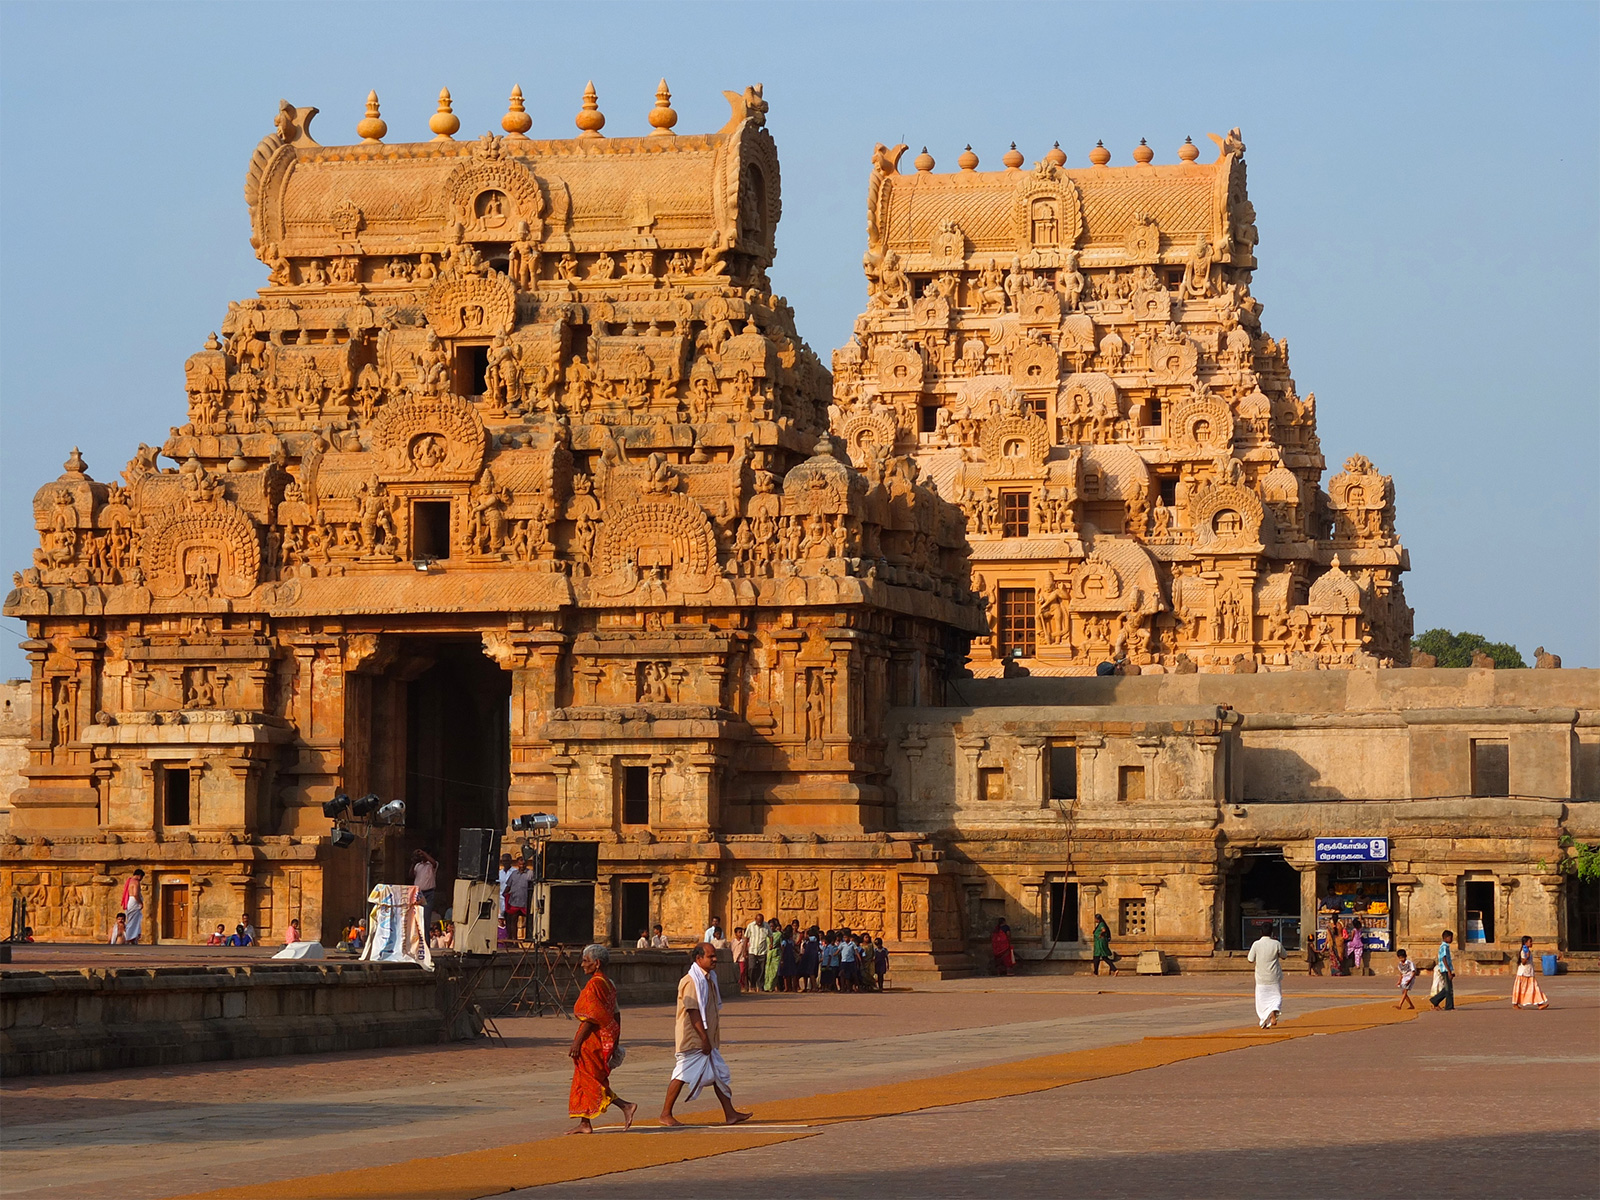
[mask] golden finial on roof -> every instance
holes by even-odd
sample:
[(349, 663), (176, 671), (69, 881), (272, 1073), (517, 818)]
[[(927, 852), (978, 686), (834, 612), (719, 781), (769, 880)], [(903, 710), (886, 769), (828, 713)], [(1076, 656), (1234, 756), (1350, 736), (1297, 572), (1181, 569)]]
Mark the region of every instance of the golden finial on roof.
[(958, 159), (958, 165), (962, 171), (975, 171), (979, 163), (979, 157), (972, 149), (971, 145), (967, 144), (963, 152)]
[(1180, 159), (1186, 163), (1193, 163), (1199, 158), (1199, 150), (1192, 141), (1192, 137), (1186, 137), (1184, 143), (1180, 148), (1178, 152)]
[(929, 153), (925, 145), (920, 153), (914, 161), (914, 165), (917, 171), (925, 173), (931, 172), (935, 165), (935, 160)]
[(1111, 156), (1110, 152), (1103, 146), (1103, 140), (1097, 140), (1096, 146), (1089, 152), (1089, 158), (1092, 164), (1097, 167), (1104, 167), (1109, 163)]
[(379, 99), (374, 89), (367, 96), (365, 114), (355, 130), (365, 143), (380, 143), (387, 131), (387, 125), (380, 116)]
[(1153, 160), (1154, 152), (1148, 145), (1146, 139), (1142, 138), (1133, 153), (1134, 160), (1140, 165), (1149, 165)]
[(525, 136), (532, 125), (532, 120), (525, 111), (524, 98), (520, 85), (514, 85), (509, 100), (509, 107), (501, 123), (508, 136), (518, 140), (525, 140)]
[(1024, 156), (1017, 148), (1016, 143), (1012, 142), (1009, 149), (1002, 157), (1002, 162), (1008, 170), (1019, 170), (1025, 160)]
[(671, 107), (671, 93), (664, 78), (660, 81), (655, 97), (655, 104), (648, 114), (648, 120), (652, 128), (651, 136), (672, 135), (679, 114)]
[(438, 109), (429, 120), (429, 128), (436, 134), (434, 141), (446, 141), (453, 140), (453, 134), (460, 129), (460, 119), (453, 114), (451, 94), (447, 88), (442, 88), (439, 94)]
[(581, 109), (575, 118), (575, 123), (580, 132), (580, 137), (586, 138), (603, 136), (600, 131), (605, 123), (605, 118), (598, 108), (597, 95), (593, 82), (589, 81), (586, 86)]

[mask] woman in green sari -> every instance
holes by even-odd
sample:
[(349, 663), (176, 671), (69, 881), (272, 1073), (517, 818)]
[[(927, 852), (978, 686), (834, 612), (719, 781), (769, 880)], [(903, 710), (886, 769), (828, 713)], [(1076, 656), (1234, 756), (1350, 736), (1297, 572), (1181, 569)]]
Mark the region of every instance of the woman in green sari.
[(770, 922), (770, 948), (766, 958), (763, 991), (774, 992), (781, 965), (780, 930), (776, 918)]
[(1110, 929), (1103, 916), (1097, 913), (1092, 933), (1093, 972), (1098, 977), (1100, 962), (1105, 961), (1114, 977), (1117, 973), (1115, 958), (1110, 947)]

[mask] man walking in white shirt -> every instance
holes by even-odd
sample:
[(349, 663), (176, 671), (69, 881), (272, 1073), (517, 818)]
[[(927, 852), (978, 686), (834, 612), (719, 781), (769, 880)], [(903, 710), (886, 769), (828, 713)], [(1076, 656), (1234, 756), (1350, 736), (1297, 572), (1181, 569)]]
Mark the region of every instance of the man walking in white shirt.
[(1264, 933), (1249, 949), (1248, 959), (1255, 967), (1255, 1000), (1258, 1020), (1262, 1028), (1271, 1028), (1278, 1023), (1282, 1007), (1282, 965), (1284, 950), (1282, 944), (1268, 933)]
[(769, 945), (770, 935), (761, 913), (757, 913), (756, 918), (746, 927), (746, 936), (748, 940), (747, 959), (747, 975), (753, 990), (762, 990), (762, 984), (765, 978), (765, 960)]
[(717, 949), (706, 941), (696, 946), (693, 963), (679, 984), (675, 1025), (675, 1065), (660, 1118), (662, 1126), (676, 1126), (682, 1124), (673, 1115), (673, 1108), (684, 1087), (689, 1086), (689, 1098), (692, 1102), (706, 1085), (712, 1086), (722, 1107), (726, 1123), (732, 1125), (748, 1121), (753, 1114), (736, 1110), (732, 1100), (731, 1074), (720, 1053), (720, 991), (716, 975)]

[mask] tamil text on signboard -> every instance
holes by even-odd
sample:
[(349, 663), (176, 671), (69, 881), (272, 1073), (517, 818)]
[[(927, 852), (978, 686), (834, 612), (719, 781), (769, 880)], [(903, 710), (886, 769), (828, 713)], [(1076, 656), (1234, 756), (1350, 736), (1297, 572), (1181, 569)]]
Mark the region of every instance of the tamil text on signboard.
[(1315, 838), (1315, 861), (1320, 862), (1383, 862), (1389, 859), (1388, 838), (1353, 837)]

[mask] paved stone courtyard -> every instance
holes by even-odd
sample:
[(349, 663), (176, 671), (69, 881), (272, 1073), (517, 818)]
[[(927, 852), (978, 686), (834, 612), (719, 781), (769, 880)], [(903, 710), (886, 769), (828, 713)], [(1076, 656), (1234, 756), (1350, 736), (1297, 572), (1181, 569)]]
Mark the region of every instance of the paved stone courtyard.
[[(1600, 980), (1576, 975), (1547, 981), (1554, 1006), (1541, 1014), (1510, 1009), (1508, 978), (1464, 979), (1457, 1013), (1241, 1048), (1118, 1075), (1117, 1056), (1151, 1039), (1247, 1030), (1254, 1023), (1248, 976), (973, 979), (883, 995), (768, 997), (729, 1002), (723, 1026), (739, 1102), (771, 1115), (774, 1144), (523, 1190), (518, 1194), (631, 1197), (668, 1195), (853, 1196), (1586, 1196), (1595, 1194), (1600, 1163)], [(5, 1197), (166, 1197), (255, 1184), (282, 1194), (341, 1194), (277, 1182), (349, 1169), (399, 1167), (404, 1186), (385, 1193), (380, 1170), (360, 1195), (433, 1195), (430, 1170), (457, 1195), (474, 1194), (459, 1172), (412, 1160), (501, 1148), (536, 1156), (572, 1151), (547, 1139), (565, 1131), (570, 1023), (554, 1017), (502, 1021), (507, 1045), (477, 1044), (4, 1081), (0, 1087)], [(1100, 1048), (1105, 1076), (994, 1100), (947, 1103), (957, 1072)], [(651, 1006), (624, 1013), (630, 1056), (613, 1083), (654, 1116), (670, 1070), (671, 1009)], [(1289, 1019), (1393, 1000), (1389, 979), (1293, 979), (1287, 985)], [(897, 1083), (882, 1113), (832, 1124), (783, 1118), (797, 1099)], [(583, 1146), (597, 1170), (685, 1134), (610, 1132)]]

